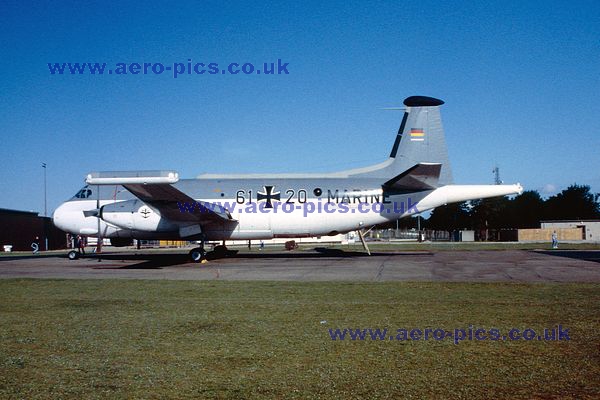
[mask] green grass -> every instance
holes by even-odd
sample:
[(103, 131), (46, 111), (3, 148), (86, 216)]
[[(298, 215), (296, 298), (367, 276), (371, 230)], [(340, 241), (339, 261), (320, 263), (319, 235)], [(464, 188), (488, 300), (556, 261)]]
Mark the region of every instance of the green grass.
[[(0, 282), (0, 398), (408, 398), (600, 398), (600, 284), (538, 284), (382, 283), (233, 282), (4, 280)], [(464, 341), (455, 346), (452, 341), (332, 341), (327, 328), (406, 328), (467, 328), (471, 324), (477, 327), (507, 329), (531, 327), (538, 330), (560, 324), (570, 329), (570, 341), (554, 342), (532, 341)]]

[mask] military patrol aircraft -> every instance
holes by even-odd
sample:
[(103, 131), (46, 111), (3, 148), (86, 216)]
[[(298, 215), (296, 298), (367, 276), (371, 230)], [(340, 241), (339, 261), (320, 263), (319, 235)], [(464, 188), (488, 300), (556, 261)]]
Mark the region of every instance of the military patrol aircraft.
[[(57, 208), (53, 216), (54, 225), (72, 234), (110, 238), (112, 245), (130, 245), (134, 239), (154, 239), (199, 241), (201, 245), (189, 252), (193, 261), (201, 261), (205, 256), (204, 241), (253, 240), (325, 236), (357, 231), (368, 252), (363, 235), (364, 229), (429, 210), (449, 203), (522, 193), (522, 185), (453, 185), (440, 113), (441, 100), (423, 96), (411, 96), (404, 101), (405, 109), (389, 158), (378, 165), (338, 172), (318, 174), (251, 174), (229, 175), (205, 174), (193, 179), (180, 179), (176, 171), (97, 172), (86, 175), (86, 185), (75, 196)], [(77, 258), (76, 253), (70, 253), (70, 258)]]

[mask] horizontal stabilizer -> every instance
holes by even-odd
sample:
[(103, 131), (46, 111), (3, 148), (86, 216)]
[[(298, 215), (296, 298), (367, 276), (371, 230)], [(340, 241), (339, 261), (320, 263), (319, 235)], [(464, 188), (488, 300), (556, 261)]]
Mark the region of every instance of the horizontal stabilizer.
[(412, 192), (416, 191), (431, 190), (437, 188), (442, 166), (442, 164), (434, 163), (419, 163), (388, 181), (383, 186), (384, 190), (399, 192), (403, 192), (407, 191)]

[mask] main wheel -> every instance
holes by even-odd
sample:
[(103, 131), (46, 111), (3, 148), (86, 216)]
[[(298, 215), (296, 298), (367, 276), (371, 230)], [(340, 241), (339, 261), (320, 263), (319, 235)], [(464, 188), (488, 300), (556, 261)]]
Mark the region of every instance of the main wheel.
[(69, 260), (75, 260), (79, 258), (79, 254), (78, 252), (73, 250), (68, 253), (68, 256)]
[(218, 245), (214, 247), (213, 253), (218, 257), (223, 257), (227, 256), (228, 250), (226, 246), (224, 245)]
[(199, 263), (204, 259), (205, 259), (206, 251), (202, 248), (198, 247), (193, 249), (189, 252), (190, 259), (194, 262)]

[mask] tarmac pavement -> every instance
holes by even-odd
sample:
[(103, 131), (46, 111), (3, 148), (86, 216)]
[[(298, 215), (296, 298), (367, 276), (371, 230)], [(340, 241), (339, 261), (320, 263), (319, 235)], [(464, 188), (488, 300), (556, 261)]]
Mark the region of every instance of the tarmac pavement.
[(30, 256), (0, 257), (0, 279), (18, 278), (73, 279), (159, 279), (182, 280), (258, 280), (281, 281), (434, 281), (457, 282), (600, 282), (600, 251), (528, 251), (524, 250), (470, 251), (381, 252), (369, 256), (360, 252), (320, 249), (308, 251), (276, 252), (242, 252), (201, 264), (188, 262), (186, 249), (180, 251), (123, 251), (103, 254), (100, 261), (96, 255), (71, 261), (63, 254)]

